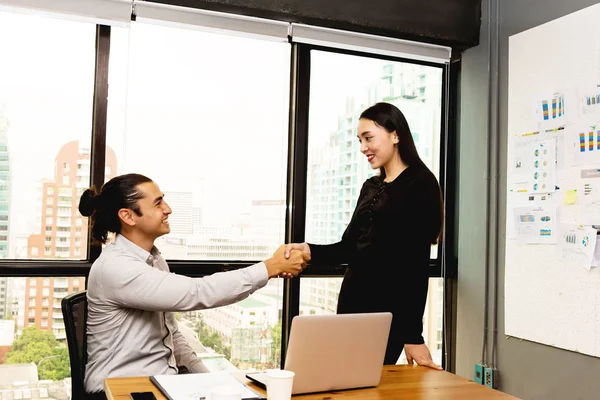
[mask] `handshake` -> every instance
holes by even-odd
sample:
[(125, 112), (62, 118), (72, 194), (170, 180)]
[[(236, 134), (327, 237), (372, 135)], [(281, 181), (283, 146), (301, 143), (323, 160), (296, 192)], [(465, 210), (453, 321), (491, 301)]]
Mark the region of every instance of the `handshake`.
[(311, 258), (309, 245), (306, 243), (291, 243), (293, 244), (282, 245), (275, 251), (271, 258), (264, 261), (267, 268), (269, 278), (276, 277), (290, 278), (296, 276), (302, 272)]

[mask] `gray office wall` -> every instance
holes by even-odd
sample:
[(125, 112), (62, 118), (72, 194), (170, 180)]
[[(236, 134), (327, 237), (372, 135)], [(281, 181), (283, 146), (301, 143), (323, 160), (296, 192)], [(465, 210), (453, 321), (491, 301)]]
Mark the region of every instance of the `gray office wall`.
[[(491, 97), (491, 115), (494, 121), (498, 119), (498, 134), (500, 138), (500, 188), (491, 192), (493, 212), (495, 198), (499, 200), (500, 221), (499, 228), (494, 226), (494, 214), (492, 217), (490, 243), (498, 239), (499, 251), (497, 364), (501, 390), (523, 399), (531, 400), (600, 399), (600, 359), (515, 338), (504, 337), (504, 235), (506, 178), (507, 99), (508, 75), (508, 37), (515, 34), (597, 3), (591, 0), (495, 0), (499, 2), (498, 23), (498, 63), (494, 60), (491, 71), (498, 70), (498, 102), (494, 92)], [(489, 0), (482, 2), (482, 22), (479, 46), (468, 50), (463, 55), (460, 87), (459, 154), (458, 188), (459, 196), (458, 258), (459, 262), (457, 300), (456, 373), (473, 380), (473, 365), (481, 360), (484, 322), (484, 269), (486, 262), (486, 197), (488, 146), (492, 146), (491, 159), (495, 165), (495, 129), (492, 129), (492, 138), (488, 141), (488, 46), (490, 42), (487, 17)], [(494, 168), (489, 180), (494, 187)], [(491, 312), (488, 320), (491, 334), (492, 318)], [(487, 355), (491, 356), (491, 340)], [(493, 284), (490, 276), (490, 290)], [(492, 28), (497, 21), (492, 20)], [(494, 258), (492, 249), (490, 259)]]

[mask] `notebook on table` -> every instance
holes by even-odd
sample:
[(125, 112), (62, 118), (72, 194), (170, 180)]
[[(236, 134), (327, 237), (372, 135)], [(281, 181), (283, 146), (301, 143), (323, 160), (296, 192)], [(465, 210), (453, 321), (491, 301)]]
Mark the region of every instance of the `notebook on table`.
[(243, 389), (242, 399), (246, 400), (257, 399), (264, 399), (264, 397), (257, 393), (247, 386), (239, 381), (228, 372), (215, 372), (213, 373), (196, 373), (177, 375), (160, 375), (150, 376), (150, 380), (163, 394), (168, 400), (199, 400), (204, 399), (209, 400), (211, 390), (218, 386), (225, 386)]
[[(295, 372), (292, 394), (308, 393), (377, 386), (380, 382), (392, 317), (391, 312), (373, 313), (297, 316), (293, 318), (284, 369)], [(264, 388), (266, 384), (266, 372), (246, 373), (247, 378)]]

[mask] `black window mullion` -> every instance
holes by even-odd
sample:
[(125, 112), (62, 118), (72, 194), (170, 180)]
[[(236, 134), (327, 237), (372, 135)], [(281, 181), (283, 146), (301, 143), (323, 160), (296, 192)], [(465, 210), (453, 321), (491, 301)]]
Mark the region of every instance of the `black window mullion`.
[(456, 255), (455, 243), (457, 222), (456, 207), (456, 199), (457, 147), (457, 134), (458, 128), (457, 121), (459, 93), (460, 59), (454, 59), (446, 68), (444, 72), (444, 81), (445, 95), (443, 96), (444, 108), (447, 112), (444, 123), (446, 127), (445, 156), (444, 163), (446, 167), (445, 181), (445, 194), (444, 198), (446, 211), (445, 220), (445, 231), (443, 249), (443, 266), (442, 275), (444, 279), (443, 324), (442, 357), (442, 367), (451, 372), (455, 371), (456, 351), (456, 284), (458, 263)]
[[(286, 231), (286, 242), (305, 242), (306, 211), (307, 164), (308, 158), (308, 124), (309, 102), (310, 66), (310, 48), (304, 45), (292, 44), (292, 50), (290, 80), (290, 115), (288, 159)], [(285, 281), (283, 292), (281, 353), (281, 367), (285, 366), (285, 358), (291, 325), (293, 317), (299, 314), (300, 298), (300, 277)]]
[(442, 159), (441, 165), (445, 165), (444, 184), (445, 219), (444, 250), (444, 278), (457, 278), (456, 240), (456, 200), (457, 194), (456, 190), (457, 162), (457, 138), (458, 126), (456, 121), (458, 121), (458, 86), (460, 75), (460, 60), (452, 60), (450, 64), (445, 68), (443, 83), (445, 92), (442, 98), (444, 103), (443, 108), (447, 116), (443, 122), (445, 128), (446, 138), (443, 149), (442, 156), (446, 159)]
[[(91, 172), (90, 170), (91, 182), (99, 191), (104, 182), (105, 176), (106, 140), (107, 113), (108, 93), (108, 74), (109, 64), (111, 27), (104, 25), (97, 25), (96, 32), (96, 51), (95, 74), (94, 88), (92, 130), (90, 158)], [(88, 259), (92, 262), (100, 256), (101, 246), (91, 244), (91, 229), (88, 228)]]

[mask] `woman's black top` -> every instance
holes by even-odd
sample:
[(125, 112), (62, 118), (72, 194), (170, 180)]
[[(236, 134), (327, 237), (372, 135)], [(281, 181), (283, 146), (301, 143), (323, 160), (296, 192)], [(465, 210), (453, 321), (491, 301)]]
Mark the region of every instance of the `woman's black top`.
[(353, 216), (339, 243), (325, 245), (310, 244), (312, 258), (311, 264), (348, 264), (338, 301), (338, 313), (391, 311), (396, 324), (401, 323), (401, 343), (422, 344), (422, 321), (428, 286), (428, 270), (431, 246), (436, 241), (442, 222), (440, 208), (441, 199), (439, 185), (436, 178), (425, 166), (409, 166), (394, 181), (387, 183), (379, 176), (372, 177), (363, 184)]

